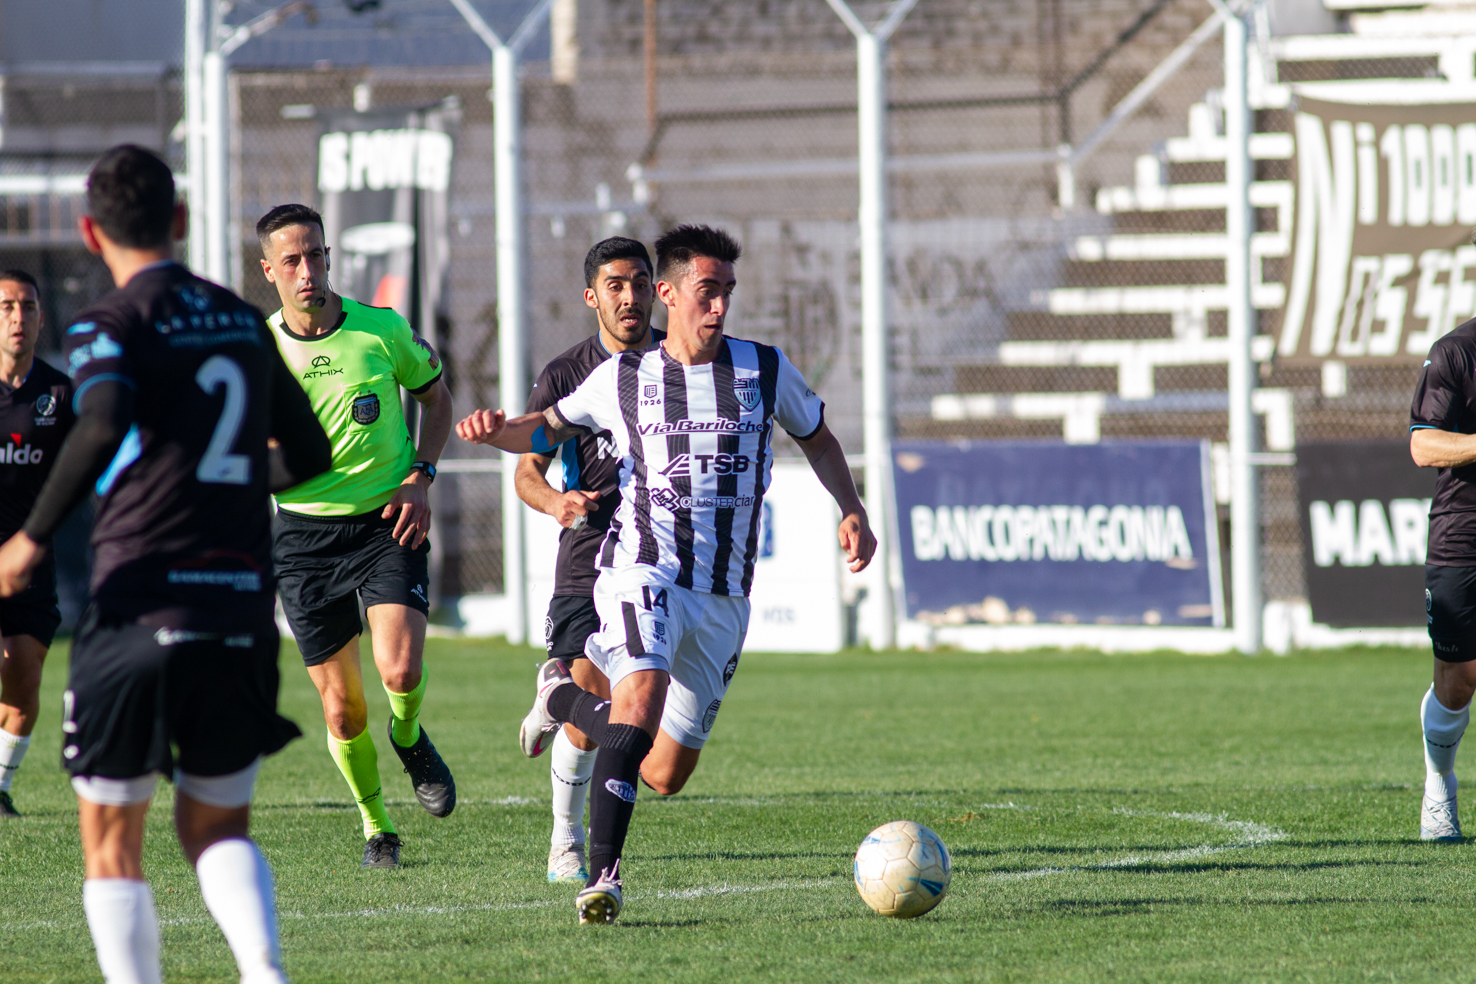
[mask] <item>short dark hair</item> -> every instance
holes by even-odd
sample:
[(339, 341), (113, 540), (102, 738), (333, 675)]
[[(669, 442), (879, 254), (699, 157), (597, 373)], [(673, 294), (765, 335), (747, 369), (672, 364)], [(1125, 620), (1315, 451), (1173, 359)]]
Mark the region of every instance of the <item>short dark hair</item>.
[(657, 254), (657, 278), (668, 280), (668, 272), (684, 269), (696, 257), (705, 257), (733, 264), (740, 258), (742, 250), (738, 243), (725, 231), (702, 225), (682, 224), (659, 236), (655, 243)]
[(321, 215), (308, 205), (294, 204), (277, 205), (261, 217), (256, 225), (256, 232), (264, 254), (267, 250), (271, 235), (278, 230), (293, 225), (317, 225), (321, 233), (326, 236), (324, 224)]
[(600, 268), (608, 263), (621, 259), (639, 260), (645, 263), (648, 273), (654, 269), (648, 251), (642, 242), (625, 237), (616, 236), (605, 239), (595, 244), (588, 252), (584, 261), (584, 272), (587, 286), (593, 287)]
[(38, 281), (27, 271), (15, 268), (0, 269), (0, 282), (15, 282), (29, 285), (37, 295), (39, 300), (40, 289)]
[(123, 144), (111, 148), (93, 166), (88, 176), (86, 197), (89, 215), (110, 240), (122, 247), (140, 249), (167, 246), (170, 242), (176, 196), (173, 174), (165, 161), (155, 152), (137, 145)]

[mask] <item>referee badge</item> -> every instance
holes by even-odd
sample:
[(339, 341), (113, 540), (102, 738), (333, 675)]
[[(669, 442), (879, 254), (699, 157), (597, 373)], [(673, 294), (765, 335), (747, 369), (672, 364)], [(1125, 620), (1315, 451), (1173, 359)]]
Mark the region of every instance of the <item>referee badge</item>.
[(760, 400), (760, 391), (759, 380), (756, 376), (734, 379), (734, 392), (741, 406), (746, 410), (752, 411), (758, 404)]
[(374, 423), (380, 417), (380, 402), (377, 394), (369, 393), (354, 398), (351, 407), (352, 418), (357, 424), (366, 425)]

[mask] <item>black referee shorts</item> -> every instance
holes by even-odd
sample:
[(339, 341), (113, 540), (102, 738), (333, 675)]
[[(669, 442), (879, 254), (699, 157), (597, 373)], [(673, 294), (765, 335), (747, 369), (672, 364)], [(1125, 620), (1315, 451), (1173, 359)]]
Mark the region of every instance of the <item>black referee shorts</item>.
[(571, 660), (585, 657), (585, 643), (588, 637), (599, 630), (600, 624), (592, 596), (564, 596), (554, 595), (551, 600), (545, 623), (545, 643), (549, 658)]
[(1427, 625), (1435, 657), (1446, 662), (1469, 662), (1476, 658), (1476, 567), (1455, 567), (1426, 564), (1425, 569), (1425, 602), (1427, 614)]
[(28, 587), (17, 595), (0, 600), (0, 637), (27, 635), (35, 638), (48, 648), (51, 644), (61, 620), (56, 589), (56, 571), (53, 553), (48, 551), (47, 556), (36, 570)]
[(392, 537), (395, 519), (380, 519), (380, 511), (345, 517), (309, 517), (278, 509), (274, 526), (273, 559), (283, 608), (307, 667), (321, 664), (363, 632), (358, 608), (360, 598), (366, 608), (381, 604), (398, 604), (428, 614), (428, 539), (415, 549), (402, 546)]
[(255, 614), (181, 610), (161, 612), (137, 620), (115, 617), (89, 606), (78, 627), (71, 652), (63, 718), (63, 767), (73, 775), (129, 779), (157, 772), (172, 776), (175, 765), (193, 775), (218, 776), (242, 770), (259, 756), (275, 752), (302, 733), (293, 722), (277, 714), (279, 635), (269, 607), (262, 605)]

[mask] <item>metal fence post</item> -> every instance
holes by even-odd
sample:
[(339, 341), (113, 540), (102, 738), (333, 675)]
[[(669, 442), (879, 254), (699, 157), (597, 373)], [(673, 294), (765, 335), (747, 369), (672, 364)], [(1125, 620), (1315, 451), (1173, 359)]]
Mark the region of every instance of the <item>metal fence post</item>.
[(1251, 350), (1257, 319), (1250, 292), (1250, 242), (1255, 218), (1248, 199), (1253, 170), (1248, 150), (1252, 119), (1248, 103), (1247, 56), (1247, 24), (1238, 14), (1224, 19), (1224, 107), (1227, 150), (1225, 169), (1227, 192), (1226, 225), (1228, 246), (1226, 264), (1228, 298), (1229, 374), (1229, 436), (1232, 482), (1231, 500), (1233, 633), (1236, 648), (1243, 653), (1258, 653), (1261, 643), (1260, 534), (1258, 510), (1258, 478), (1253, 455), (1256, 450), (1256, 421), (1251, 404), (1256, 380)]
[(186, 0), (185, 70), (186, 152), (186, 196), (190, 214), (188, 241), (188, 264), (194, 271), (204, 273), (207, 268), (208, 244), (206, 190), (206, 147), (205, 100), (203, 71), (210, 19), (207, 10), (207, 0)]
[(230, 285), (229, 201), (228, 160), (229, 146), (225, 59), (220, 49), (216, 18), (206, 16), (208, 39), (202, 61), (202, 74), (204, 145), (204, 194), (202, 203), (205, 220), (204, 276), (218, 284)]

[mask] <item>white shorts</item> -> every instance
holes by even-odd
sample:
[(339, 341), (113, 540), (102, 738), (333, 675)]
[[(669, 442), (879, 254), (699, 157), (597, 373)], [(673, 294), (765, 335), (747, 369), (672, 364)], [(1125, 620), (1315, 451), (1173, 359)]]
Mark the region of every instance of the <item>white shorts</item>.
[(585, 653), (608, 678), (612, 690), (630, 673), (651, 669), (667, 672), (670, 677), (660, 728), (681, 745), (701, 749), (709, 735), (727, 689), (737, 668), (751, 611), (748, 598), (713, 595), (674, 586), (655, 573), (628, 569), (617, 572), (601, 572), (593, 596), (602, 627), (586, 641)]

